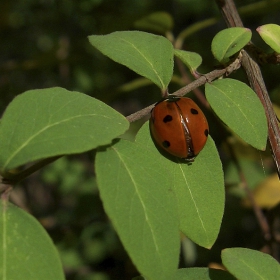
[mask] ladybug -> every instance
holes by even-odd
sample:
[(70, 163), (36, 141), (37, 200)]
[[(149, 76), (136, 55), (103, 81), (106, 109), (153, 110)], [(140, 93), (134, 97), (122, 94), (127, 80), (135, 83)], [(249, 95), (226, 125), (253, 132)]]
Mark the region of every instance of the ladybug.
[(209, 132), (208, 123), (204, 114), (195, 102), (191, 98), (170, 96), (169, 97), (157, 103), (151, 112), (151, 117), (149, 122), (151, 134), (156, 144), (172, 155), (192, 162), (194, 159), (203, 148), (207, 140)]

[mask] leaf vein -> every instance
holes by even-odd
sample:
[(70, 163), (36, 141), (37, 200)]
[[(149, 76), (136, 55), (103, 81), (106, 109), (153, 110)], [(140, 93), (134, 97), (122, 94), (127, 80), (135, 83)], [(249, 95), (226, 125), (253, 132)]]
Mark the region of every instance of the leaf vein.
[(162, 86), (163, 88), (164, 86), (164, 84), (160, 76), (156, 70), (153, 66), (152, 62), (148, 60), (148, 59), (135, 45), (128, 41), (124, 39), (120, 39), (122, 40), (126, 43), (128, 44), (139, 53), (150, 66), (151, 68), (154, 72), (158, 78)]
[(147, 210), (144, 202), (142, 197), (141, 196), (138, 187), (137, 189), (137, 184), (132, 173), (130, 171), (128, 167), (118, 151), (116, 150), (115, 150), (119, 157), (127, 172), (132, 182), (134, 187), (135, 187), (135, 192), (137, 195), (142, 206), (145, 217), (146, 220), (149, 226), (155, 246), (157, 252), (159, 252), (159, 250), (155, 235), (149, 218), (147, 214)]
[(3, 165), (3, 169), (7, 168), (6, 167), (17, 154), (25, 147), (36, 137), (42, 133), (50, 128), (68, 121), (71, 120), (87, 116), (93, 116), (96, 114), (90, 114), (86, 115), (79, 115), (73, 116), (69, 118), (55, 122), (51, 124), (49, 124), (44, 127), (37, 132), (35, 133), (23, 142), (11, 155), (7, 160), (5, 164)]
[(208, 238), (207, 232), (202, 219), (198, 208), (195, 200), (191, 190), (190, 188), (186, 177), (185, 174), (182, 169), (181, 164), (179, 166), (182, 172), (183, 177), (186, 183), (186, 185), (188, 189), (192, 200), (194, 204), (195, 209), (197, 213), (199, 219), (201, 223), (203, 229), (206, 234), (207, 238)]

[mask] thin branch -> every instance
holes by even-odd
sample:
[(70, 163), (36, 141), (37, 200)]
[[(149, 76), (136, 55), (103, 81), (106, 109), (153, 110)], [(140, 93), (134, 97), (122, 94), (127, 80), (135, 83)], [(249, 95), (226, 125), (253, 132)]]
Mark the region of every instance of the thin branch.
[(11, 185), (10, 184), (6, 184), (2, 183), (0, 185), (0, 197), (3, 204), (4, 202), (4, 206), (6, 206), (7, 202), (9, 201), (9, 197), (12, 190), (13, 189)]
[(32, 174), (39, 170), (43, 167), (53, 162), (62, 156), (57, 156), (55, 157), (47, 158), (39, 161), (31, 166), (17, 173), (9, 173), (3, 174), (2, 182), (5, 184), (14, 185), (26, 178)]
[[(256, 61), (249, 54), (246, 50), (242, 50), (242, 65), (247, 75), (247, 77), (252, 88), (255, 91), (263, 105), (267, 117), (268, 125), (268, 130), (269, 140), (272, 151), (273, 156), (280, 178), (280, 127), (279, 129), (277, 118), (274, 111), (262, 76), (260, 68)], [(226, 22), (229, 27), (243, 26), (243, 24), (238, 13), (233, 0), (216, 0), (217, 3)]]
[[(258, 96), (263, 105), (266, 115), (268, 123), (268, 129), (269, 141), (271, 146), (274, 159), (278, 170), (278, 174), (280, 174), (280, 132), (277, 121), (277, 118), (275, 114), (261, 73), (260, 68), (256, 61), (253, 57), (253, 53), (248, 54), (247, 49), (251, 49), (249, 44), (248, 48), (241, 51), (242, 57), (241, 62), (251, 86)], [(243, 173), (242, 173), (238, 162), (233, 155), (233, 159), (239, 171), (239, 175), (245, 189), (248, 197), (252, 204), (257, 219), (261, 228), (264, 238), (268, 243), (270, 247), (270, 251), (271, 255), (273, 253), (271, 241), (272, 241), (271, 229), (267, 220), (267, 219), (260, 208), (256, 203), (254, 198), (246, 183), (246, 180)], [(216, 0), (217, 3), (226, 22), (229, 27), (233, 27), (237, 26), (241, 27), (243, 24), (238, 13), (233, 0)]]
[[(175, 57), (175, 61), (179, 70), (180, 73), (182, 77), (183, 84), (186, 85), (192, 82), (191, 78), (188, 73), (187, 74), (186, 68), (184, 64), (179, 58)], [(198, 88), (195, 88), (193, 91), (195, 95), (198, 99), (204, 106), (209, 108), (209, 104), (206, 100), (205, 96), (202, 91)]]
[[(224, 75), (228, 75), (232, 72), (236, 70), (240, 67), (240, 63), (239, 59), (237, 59), (231, 64), (227, 67), (222, 69), (216, 70), (213, 71), (201, 76), (201, 77), (182, 88), (172, 93), (172, 95), (181, 96), (183, 96), (192, 91), (198, 87), (203, 85), (208, 82), (210, 82)], [(128, 116), (127, 115), (127, 119), (131, 122), (133, 122), (142, 118), (148, 115), (154, 106), (156, 104), (153, 104), (139, 111)]]

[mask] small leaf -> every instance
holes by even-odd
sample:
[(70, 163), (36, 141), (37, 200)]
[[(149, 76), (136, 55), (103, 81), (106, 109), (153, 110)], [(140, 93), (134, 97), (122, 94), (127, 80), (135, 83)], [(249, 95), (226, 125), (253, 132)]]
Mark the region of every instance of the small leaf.
[(180, 50), (175, 49), (175, 56), (176, 56), (189, 68), (192, 73), (194, 73), (199, 66), (201, 65), (202, 61), (202, 59), (200, 55), (194, 52), (192, 52)]
[(260, 150), (264, 150), (266, 146), (267, 136), (268, 131), (267, 122), (263, 106), (253, 90), (245, 84), (239, 81), (231, 79), (220, 79), (222, 80), (217, 80), (211, 83), (206, 84), (205, 91), (207, 99), (215, 112), (223, 122), (227, 125), (240, 137), (247, 143)]
[(233, 27), (221, 31), (215, 36), (212, 42), (211, 48), (214, 56), (219, 62), (227, 62), (231, 56), (235, 54), (241, 50), (251, 39), (252, 34), (250, 30), (246, 28), (238, 27)]
[(235, 280), (235, 278), (227, 272), (222, 270), (217, 269), (201, 268), (184, 268), (178, 270), (172, 279), (181, 280)]
[(27, 279), (33, 279), (48, 280), (52, 279), (61, 280), (65, 279), (60, 259), (52, 241), (38, 221), (24, 211), (10, 203), (2, 200), (0, 203), (1, 210), (0, 221), (0, 238), (1, 242), (0, 267), (0, 279), (7, 279), (18, 280)]
[(68, 91), (62, 88), (48, 88), (50, 89), (30, 90), (16, 97), (7, 108), (1, 121), (0, 132), (0, 148), (1, 150), (0, 163), (2, 170), (8, 170), (36, 160), (59, 155), (81, 153), (95, 148), (99, 146), (109, 144), (115, 138), (125, 132), (128, 127), (128, 121), (120, 114), (102, 102), (81, 93)]
[(106, 35), (95, 35), (89, 36), (90, 43), (105, 55), (119, 63), (126, 66), (137, 73), (149, 79), (162, 89), (166, 89), (172, 77), (173, 71), (173, 56), (174, 54), (173, 47), (170, 41), (163, 37), (139, 31), (119, 31)]
[(160, 12), (155, 12), (138, 20), (134, 23), (135, 28), (138, 29), (150, 31), (157, 32), (164, 35), (166, 32), (172, 30), (174, 24), (172, 16), (168, 13), (167, 12), (159, 11)]
[(268, 24), (261, 26), (256, 29), (257, 31), (265, 42), (272, 48), (275, 52), (280, 53), (280, 26), (276, 24)]
[(147, 143), (151, 141), (148, 132), (148, 126), (146, 125), (140, 131), (135, 142), (121, 140), (113, 146), (105, 150), (100, 150), (96, 156), (96, 170), (97, 180), (105, 210), (110, 218), (124, 246), (140, 273), (149, 279), (170, 279), (170, 275), (176, 271), (178, 265), (179, 249), (179, 233), (177, 211), (175, 197), (172, 191), (172, 182), (173, 176), (168, 169), (168, 165), (164, 162), (159, 157), (155, 158)]
[(240, 280), (275, 280), (279, 280), (280, 270), (280, 266), (278, 262), (273, 258), (269, 255), (261, 252), (249, 249), (243, 248), (230, 248), (222, 251), (222, 261), (225, 266), (228, 270), (231, 273)]

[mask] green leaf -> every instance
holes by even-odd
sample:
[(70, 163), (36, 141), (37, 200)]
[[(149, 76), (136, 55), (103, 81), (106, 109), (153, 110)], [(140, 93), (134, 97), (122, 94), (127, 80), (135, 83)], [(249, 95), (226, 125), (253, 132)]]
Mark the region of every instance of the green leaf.
[(261, 252), (249, 249), (243, 248), (230, 248), (222, 251), (222, 261), (226, 268), (235, 276), (240, 280), (275, 280), (279, 280), (280, 270), (280, 266), (278, 262), (273, 258), (269, 255)]
[(224, 183), (222, 167), (216, 147), (211, 137), (210, 136), (205, 146), (193, 163), (189, 165), (185, 163), (174, 164), (173, 168), (174, 180), (174, 190), (177, 196), (180, 219), (180, 229), (186, 236), (199, 245), (210, 249), (218, 236), (224, 211), (225, 196), (224, 189)]
[(121, 140), (114, 145), (106, 150), (99, 150), (96, 156), (96, 170), (97, 180), (105, 210), (110, 218), (124, 246), (140, 273), (149, 279), (171, 279), (170, 275), (176, 271), (178, 265), (179, 249), (179, 223), (175, 198), (172, 188), (173, 182), (173, 176), (168, 169), (168, 160), (162, 161), (162, 157), (155, 157), (156, 150), (152, 145), (151, 139), (148, 130), (147, 123), (140, 131), (134, 143), (126, 140)]
[(251, 39), (252, 34), (250, 30), (246, 28), (238, 27), (233, 27), (221, 31), (215, 36), (212, 42), (211, 48), (214, 56), (219, 62), (227, 62), (231, 56), (235, 54), (241, 50)]
[(28, 91), (16, 97), (7, 108), (1, 121), (0, 132), (0, 147), (1, 153), (0, 160), (0, 164), (2, 171), (14, 168), (32, 161), (54, 156), (68, 154), (81, 153), (95, 148), (101, 145), (109, 144), (113, 139), (125, 132), (128, 127), (128, 121), (120, 114), (102, 102), (81, 93), (68, 91), (62, 88), (48, 88), (50, 89), (32, 90)]
[(258, 33), (259, 33), (261, 37), (275, 52), (280, 53), (280, 26), (275, 24), (268, 24), (261, 26), (256, 29)]
[[(161, 174), (168, 175), (172, 181), (172, 188), (177, 200), (178, 213), (180, 221), (180, 230), (189, 238), (194, 242), (203, 247), (210, 248), (213, 244), (218, 236), (224, 211), (225, 198), (223, 172), (222, 167), (216, 147), (210, 136), (205, 146), (196, 158), (193, 163), (189, 164), (176, 158), (165, 157), (165, 152), (157, 148), (151, 138), (146, 136), (148, 128), (145, 125), (137, 136), (138, 141), (142, 143), (149, 152), (155, 158), (160, 160), (161, 164), (157, 167), (158, 171), (154, 184), (160, 181)], [(161, 169), (162, 164), (166, 164), (168, 168), (167, 174), (165, 169)]]
[(220, 79), (222, 80), (217, 80), (211, 83), (206, 84), (205, 91), (207, 99), (215, 112), (223, 122), (227, 125), (240, 137), (247, 143), (260, 150), (264, 150), (266, 146), (268, 129), (267, 125), (267, 121), (263, 107), (255, 92), (245, 84), (239, 81), (231, 79)]
[(89, 36), (90, 43), (105, 55), (119, 63), (126, 66), (137, 73), (149, 79), (162, 89), (166, 89), (172, 77), (174, 60), (173, 59), (174, 51), (171, 42), (164, 37), (138, 31), (120, 31), (105, 35), (95, 35)]
[(205, 268), (185, 268), (183, 269), (179, 269), (176, 273), (172, 279), (175, 280), (234, 280), (237, 278), (235, 278), (227, 272), (222, 270)]
[(159, 11), (160, 12), (155, 12), (138, 20), (133, 24), (136, 29), (140, 29), (150, 31), (157, 32), (164, 35), (166, 32), (172, 30), (174, 24), (172, 16), (168, 13), (167, 12)]
[(51, 240), (39, 222), (30, 215), (12, 204), (2, 200), (0, 203), (1, 207), (0, 224), (0, 238), (1, 242), (0, 267), (0, 278), (3, 279), (20, 280), (24, 279), (33, 280), (48, 280), (53, 279), (60, 280), (64, 279), (62, 266), (57, 252)]
[(189, 68), (192, 73), (194, 73), (199, 66), (201, 65), (202, 61), (202, 59), (200, 55), (194, 52), (192, 52), (180, 50), (175, 49), (175, 56), (176, 56)]

